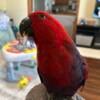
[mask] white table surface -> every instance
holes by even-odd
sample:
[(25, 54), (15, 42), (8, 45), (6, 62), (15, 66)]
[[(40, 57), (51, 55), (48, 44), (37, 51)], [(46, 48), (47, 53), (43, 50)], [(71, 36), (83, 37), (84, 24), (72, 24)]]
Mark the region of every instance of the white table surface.
[[(29, 83), (24, 89), (19, 89), (17, 85), (18, 83), (17, 82), (15, 83), (8, 82), (4, 79), (0, 78), (0, 84), (1, 82), (0, 87), (0, 100), (25, 100), (26, 96), (28, 93), (32, 88), (40, 83), (41, 83), (37, 72), (34, 74), (36, 74), (33, 80), (30, 82)], [(36, 69), (37, 68), (33, 69), (36, 70)]]

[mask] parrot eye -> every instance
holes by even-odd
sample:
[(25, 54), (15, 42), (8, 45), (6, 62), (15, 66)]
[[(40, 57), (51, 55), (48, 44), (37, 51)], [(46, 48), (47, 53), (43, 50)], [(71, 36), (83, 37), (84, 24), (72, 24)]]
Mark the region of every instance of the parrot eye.
[(46, 19), (46, 16), (42, 14), (39, 14), (38, 17), (42, 20)]

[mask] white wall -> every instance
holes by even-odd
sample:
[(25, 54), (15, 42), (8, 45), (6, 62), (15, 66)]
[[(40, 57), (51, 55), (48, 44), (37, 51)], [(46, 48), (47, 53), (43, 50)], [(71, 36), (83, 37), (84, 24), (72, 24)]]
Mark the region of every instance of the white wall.
[(27, 7), (27, 0), (7, 0), (7, 12), (10, 16), (10, 17), (14, 18), (15, 21), (18, 25), (22, 19), (26, 17), (28, 12)]
[(92, 0), (91, 2), (91, 0), (87, 0), (87, 4), (86, 15), (87, 18), (93, 18), (93, 14), (96, 2), (96, 0)]
[(78, 19), (83, 18), (88, 18), (93, 19), (93, 14), (92, 16), (94, 9), (96, 0), (80, 0), (79, 8)]
[(87, 2), (87, 0), (80, 0), (79, 9), (78, 17), (80, 18), (84, 18), (86, 15)]
[(0, 10), (6, 10), (6, 0), (0, 0)]

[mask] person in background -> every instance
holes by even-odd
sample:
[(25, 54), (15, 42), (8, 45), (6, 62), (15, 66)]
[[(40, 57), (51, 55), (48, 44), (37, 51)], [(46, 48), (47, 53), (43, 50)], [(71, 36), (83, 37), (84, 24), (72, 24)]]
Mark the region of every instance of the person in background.
[(15, 37), (17, 39), (19, 35), (19, 31), (16, 25), (15, 24), (14, 20), (13, 19), (12, 17), (10, 20), (10, 24)]

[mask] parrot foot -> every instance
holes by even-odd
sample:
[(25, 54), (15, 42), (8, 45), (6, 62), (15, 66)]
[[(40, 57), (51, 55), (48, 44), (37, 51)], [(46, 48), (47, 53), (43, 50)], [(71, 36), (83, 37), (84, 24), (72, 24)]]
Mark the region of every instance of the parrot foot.
[(47, 96), (48, 100), (55, 100), (53, 98), (53, 94), (51, 94), (47, 93)]
[(70, 97), (68, 97), (64, 98), (66, 97), (61, 97), (56, 95), (47, 93), (48, 100), (74, 100)]

